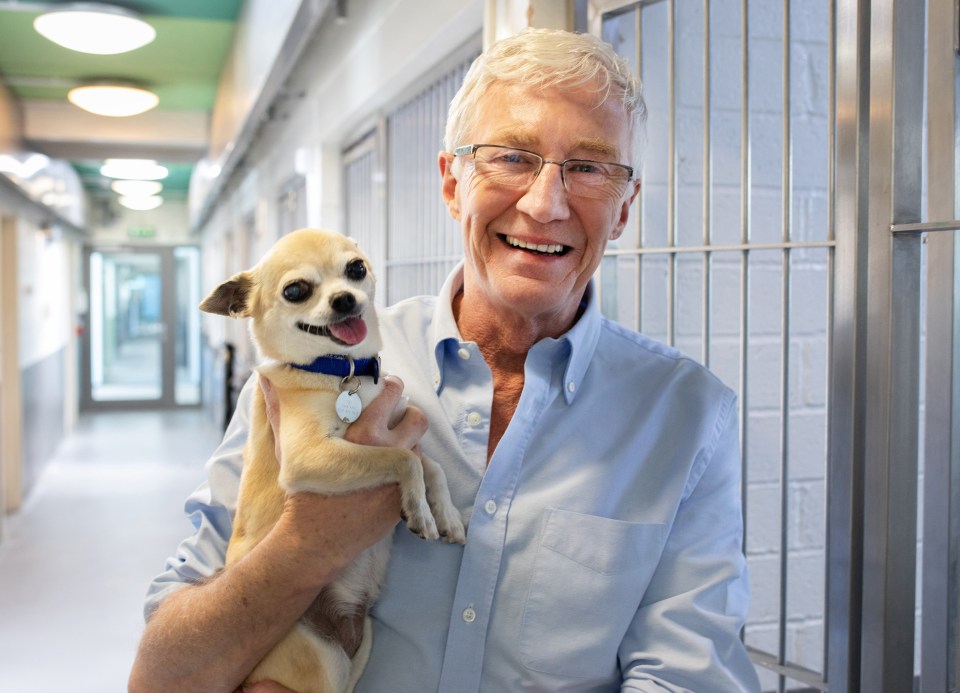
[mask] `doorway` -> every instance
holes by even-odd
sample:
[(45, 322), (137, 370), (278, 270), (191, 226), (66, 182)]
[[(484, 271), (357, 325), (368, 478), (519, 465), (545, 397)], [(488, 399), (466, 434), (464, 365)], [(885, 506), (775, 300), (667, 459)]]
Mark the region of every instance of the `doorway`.
[(116, 247), (87, 248), (85, 252), (85, 283), (87, 299), (81, 368), (82, 379), (81, 408), (88, 410), (197, 406), (201, 403), (200, 380), (199, 303), (199, 249), (193, 246), (161, 247), (120, 246)]

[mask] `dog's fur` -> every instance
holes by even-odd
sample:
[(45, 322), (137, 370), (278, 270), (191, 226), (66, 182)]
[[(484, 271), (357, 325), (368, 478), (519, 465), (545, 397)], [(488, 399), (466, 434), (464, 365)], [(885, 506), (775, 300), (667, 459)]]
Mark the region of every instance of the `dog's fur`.
[[(373, 299), (375, 281), (369, 261), (354, 242), (335, 232), (304, 228), (282, 237), (257, 266), (220, 284), (199, 306), (206, 312), (251, 319), (251, 333), (262, 358), (257, 371), (272, 382), (279, 401), (279, 463), (275, 451), (275, 440), (260, 387), (255, 392), (233, 532), (226, 555), (228, 566), (250, 551), (278, 521), (286, 494), (306, 491), (332, 495), (394, 482), (401, 486), (402, 510), (409, 528), (422, 537), (462, 543), (465, 539), (461, 517), (451, 501), (444, 474), (436, 463), (403, 449), (354, 445), (342, 439), (348, 425), (339, 419), (334, 406), (344, 378), (299, 370), (289, 364), (308, 364), (321, 355), (343, 355), (358, 360), (377, 356), (382, 344)], [(390, 535), (349, 566), (334, 583), (325, 588), (298, 624), (257, 666), (245, 683), (273, 680), (301, 693), (339, 693), (352, 690), (365, 664), (371, 647), (367, 607), (377, 598), (385, 571), (391, 544)], [(362, 377), (358, 394), (365, 405), (383, 388), (370, 377)], [(362, 634), (354, 628), (364, 614)]]

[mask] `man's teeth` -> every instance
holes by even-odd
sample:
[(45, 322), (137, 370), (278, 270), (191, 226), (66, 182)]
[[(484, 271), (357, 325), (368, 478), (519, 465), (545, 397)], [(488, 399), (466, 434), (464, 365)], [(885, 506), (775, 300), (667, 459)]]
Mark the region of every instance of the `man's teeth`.
[(559, 254), (563, 252), (565, 246), (558, 244), (536, 244), (528, 243), (520, 239), (510, 236), (506, 236), (507, 243), (514, 247), (549, 254)]

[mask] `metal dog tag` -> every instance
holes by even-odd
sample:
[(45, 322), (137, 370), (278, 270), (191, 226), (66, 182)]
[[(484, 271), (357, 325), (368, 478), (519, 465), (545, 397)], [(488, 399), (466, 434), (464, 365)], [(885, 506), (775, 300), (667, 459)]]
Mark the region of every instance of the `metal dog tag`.
[(344, 423), (352, 423), (357, 420), (362, 410), (362, 403), (360, 397), (354, 392), (344, 390), (338, 395), (335, 406), (337, 415)]

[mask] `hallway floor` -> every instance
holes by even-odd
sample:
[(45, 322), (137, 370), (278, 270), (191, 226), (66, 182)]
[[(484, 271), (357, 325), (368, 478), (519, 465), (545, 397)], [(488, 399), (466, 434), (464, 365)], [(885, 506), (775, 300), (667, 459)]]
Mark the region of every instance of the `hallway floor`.
[(122, 693), (143, 626), (142, 605), (147, 585), (191, 528), (182, 510), (184, 498), (204, 479), (203, 465), (221, 436), (207, 415), (199, 410), (178, 411), (101, 413), (81, 416), (76, 432), (64, 441), (20, 513), (5, 519), (5, 532), (0, 544), (0, 691), (42, 693)]

